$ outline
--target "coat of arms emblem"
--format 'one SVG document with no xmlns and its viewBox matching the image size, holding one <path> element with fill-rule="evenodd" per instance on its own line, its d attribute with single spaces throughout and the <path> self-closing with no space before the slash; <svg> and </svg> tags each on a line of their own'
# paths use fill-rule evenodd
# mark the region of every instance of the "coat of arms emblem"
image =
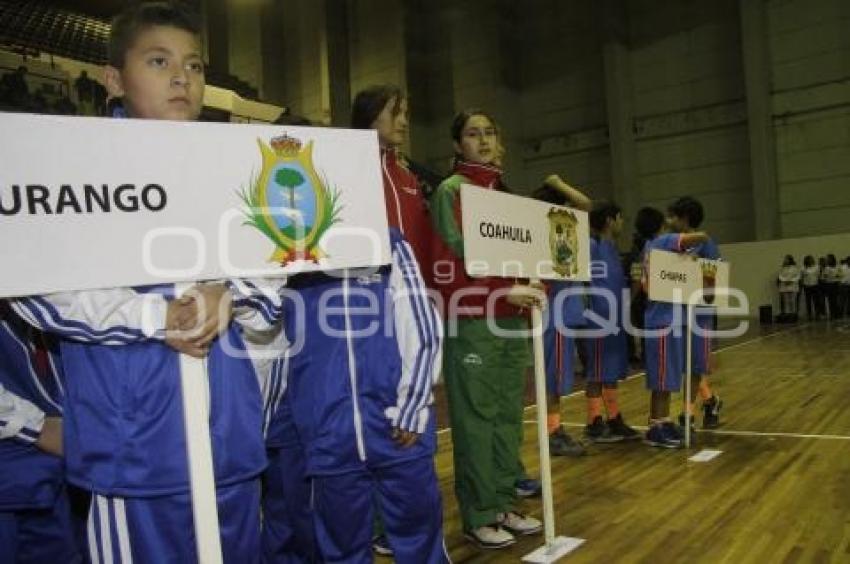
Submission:
<svg viewBox="0 0 850 564">
<path fill-rule="evenodd" d="M 716 285 L 716 279 L 718 268 L 716 263 L 705 261 L 700 261 L 700 267 L 702 275 L 703 291 L 703 301 L 707 304 L 713 304 L 715 300 L 715 296 L 714 292 Z"/>
<path fill-rule="evenodd" d="M 575 214 L 565 209 L 551 208 L 547 216 L 549 223 L 549 243 L 553 265 L 553 271 L 561 276 L 569 277 L 578 275 L 578 238 L 577 234 L 578 220 Z"/>
<path fill-rule="evenodd" d="M 243 189 L 240 195 L 247 207 L 245 223 L 258 229 L 272 241 L 276 248 L 269 260 L 284 266 L 297 260 L 308 260 L 316 263 L 326 255 L 319 245 L 322 237 L 332 225 L 340 221 L 339 192 L 330 186 L 326 179 L 315 170 L 312 157 L 313 141 L 302 147 L 301 141 L 285 134 L 274 138 L 267 144 L 257 139 L 263 162 L 259 176 L 253 178 L 248 187 Z"/>
</svg>

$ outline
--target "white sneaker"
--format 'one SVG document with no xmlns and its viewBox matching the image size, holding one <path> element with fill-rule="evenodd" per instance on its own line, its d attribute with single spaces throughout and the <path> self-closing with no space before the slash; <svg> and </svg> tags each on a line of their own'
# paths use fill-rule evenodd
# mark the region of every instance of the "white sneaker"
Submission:
<svg viewBox="0 0 850 564">
<path fill-rule="evenodd" d="M 509 511 L 498 516 L 500 525 L 515 535 L 530 535 L 538 533 L 542 530 L 542 522 L 537 519 L 520 513 L 515 511 Z"/>
<path fill-rule="evenodd" d="M 487 525 L 465 532 L 464 535 L 467 539 L 473 542 L 483 549 L 500 549 L 511 545 L 516 542 L 515 537 L 509 532 L 502 528 L 497 524 Z"/>
</svg>

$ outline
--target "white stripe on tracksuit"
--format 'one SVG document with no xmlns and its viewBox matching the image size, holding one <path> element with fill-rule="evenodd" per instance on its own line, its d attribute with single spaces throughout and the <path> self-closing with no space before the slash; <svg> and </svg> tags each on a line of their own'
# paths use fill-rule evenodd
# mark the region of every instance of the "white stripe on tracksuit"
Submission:
<svg viewBox="0 0 850 564">
<path fill-rule="evenodd" d="M 441 350 L 442 334 L 442 325 L 439 321 L 436 310 L 429 298 L 411 248 L 407 242 L 399 241 L 393 248 L 393 266 L 390 277 L 390 284 L 393 294 L 393 307 L 396 337 L 402 362 L 402 372 L 397 388 L 397 404 L 392 410 L 392 424 L 406 431 L 421 433 L 426 429 L 429 411 L 425 408 L 433 402 L 432 387 L 436 381 Z"/>
<path fill-rule="evenodd" d="M 20 339 L 6 322 L 0 322 L 0 325 L 22 350 L 25 357 L 30 359 L 28 364 L 29 374 L 31 379 L 39 393 L 45 401 L 56 409 L 60 414 L 63 411 L 60 403 L 49 395 L 42 385 L 36 372 L 36 368 L 33 365 L 33 351 L 34 347 L 31 343 L 29 346 Z M 57 377 L 53 357 L 48 352 L 48 358 L 53 372 L 53 376 L 60 390 L 62 389 Z"/>
<path fill-rule="evenodd" d="M 283 358 L 272 363 L 271 373 L 267 383 L 267 389 L 263 393 L 264 402 L 263 433 L 267 438 L 268 431 L 271 421 L 278 409 L 282 398 L 286 390 L 287 381 L 284 375 L 288 370 L 289 356 L 285 355 Z"/>
<path fill-rule="evenodd" d="M 27 443 L 35 443 L 39 437 L 45 414 L 36 405 L 12 392 L 7 389 L 0 382 L 0 439 L 17 439 Z"/>
<path fill-rule="evenodd" d="M 87 526 L 87 535 L 89 547 L 90 558 L 93 564 L 133 564 L 132 551 L 124 499 L 119 497 L 109 497 L 93 494 Z"/>
<path fill-rule="evenodd" d="M 77 341 L 109 345 L 119 345 L 154 339 L 164 339 L 165 321 L 168 303 L 164 296 L 155 292 L 139 292 L 131 288 L 108 289 L 53 293 L 49 295 L 23 298 L 10 302 L 11 307 L 30 324 L 44 331 Z M 232 280 L 225 283 L 234 295 L 234 308 L 242 302 L 255 307 L 236 308 L 233 318 L 243 326 L 265 331 L 272 323 L 265 317 L 280 311 L 280 301 L 276 290 L 283 284 L 282 280 L 257 280 L 253 282 Z"/>
<path fill-rule="evenodd" d="M 115 345 L 125 344 L 163 336 L 156 333 L 164 326 L 166 303 L 162 296 L 154 293 L 141 294 L 129 288 L 56 293 L 45 296 L 24 298 L 11 302 L 12 308 L 28 322 L 39 329 L 78 341 Z"/>
</svg>

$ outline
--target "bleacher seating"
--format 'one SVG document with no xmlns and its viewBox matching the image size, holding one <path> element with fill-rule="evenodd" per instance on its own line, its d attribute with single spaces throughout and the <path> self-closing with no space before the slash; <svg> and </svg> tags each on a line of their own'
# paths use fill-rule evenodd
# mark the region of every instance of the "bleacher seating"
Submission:
<svg viewBox="0 0 850 564">
<path fill-rule="evenodd" d="M 34 1 L 0 0 L 0 43 L 9 46 L 49 52 L 58 55 L 96 64 L 103 64 L 106 60 L 106 44 L 109 33 L 109 24 L 103 21 L 55 7 L 46 2 Z"/>
<path fill-rule="evenodd" d="M 85 62 L 101 65 L 106 62 L 107 43 L 110 29 L 110 23 L 93 17 L 72 12 L 53 5 L 46 1 L 30 0 L 0 0 L 0 45 L 19 52 L 35 54 L 41 51 Z M 256 100 L 259 96 L 256 88 L 232 75 L 208 72 L 207 83 L 234 91 L 244 98 Z"/>
</svg>

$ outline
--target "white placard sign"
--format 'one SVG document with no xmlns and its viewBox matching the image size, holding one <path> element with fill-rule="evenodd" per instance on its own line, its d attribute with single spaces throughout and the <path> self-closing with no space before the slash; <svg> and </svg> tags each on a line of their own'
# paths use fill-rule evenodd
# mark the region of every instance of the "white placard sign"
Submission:
<svg viewBox="0 0 850 564">
<path fill-rule="evenodd" d="M 728 307 L 728 295 L 723 291 L 729 289 L 730 275 L 729 263 L 721 261 L 698 258 L 688 254 L 655 250 L 651 250 L 647 274 L 649 299 L 660 302 L 687 304 L 691 296 L 706 291 L 693 305 L 699 306 Z M 713 287 L 719 292 L 715 296 L 706 290 Z"/>
<path fill-rule="evenodd" d="M 464 243 L 465 267 L 470 276 L 477 277 L 491 276 L 584 281 L 589 280 L 589 228 L 587 212 L 554 205 L 532 199 L 469 185 L 461 185 L 462 224 Z"/>
<path fill-rule="evenodd" d="M 0 259 L 3 265 L 0 297 L 73 290 L 246 276 L 274 276 L 297 271 L 347 268 L 385 264 L 391 261 L 376 132 L 324 128 L 44 116 L 0 113 Z"/>
</svg>

